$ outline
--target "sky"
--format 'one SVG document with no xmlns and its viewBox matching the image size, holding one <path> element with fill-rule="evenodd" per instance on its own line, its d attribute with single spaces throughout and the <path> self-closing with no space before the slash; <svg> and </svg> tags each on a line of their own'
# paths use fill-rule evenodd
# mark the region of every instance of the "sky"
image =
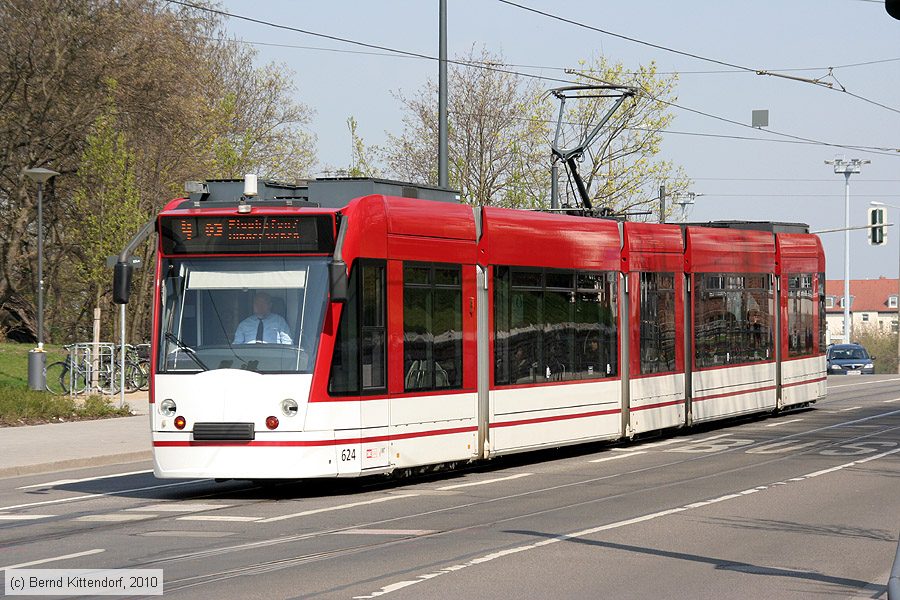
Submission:
<svg viewBox="0 0 900 600">
<path fill-rule="evenodd" d="M 448 0 L 448 56 L 464 56 L 473 46 L 501 56 L 519 71 L 552 78 L 565 76 L 561 69 L 600 55 L 631 68 L 655 60 L 659 70 L 679 72 L 675 118 L 664 138 L 661 157 L 683 165 L 698 196 L 686 216 L 690 222 L 723 219 L 805 222 L 815 231 L 844 227 L 844 178 L 823 162 L 839 156 L 872 161 L 851 177 L 851 226 L 864 224 L 870 200 L 900 205 L 900 151 L 900 118 L 900 21 L 892 19 L 878 0 L 759 0 L 753 3 L 706 0 L 615 2 L 604 0 L 515 0 L 519 4 L 623 36 L 731 64 L 831 82 L 835 88 L 742 71 L 594 31 L 493 0 Z M 401 133 L 403 113 L 396 93 L 413 93 L 438 74 L 436 61 L 369 54 L 366 48 L 229 17 L 224 24 L 230 36 L 254 44 L 260 64 L 275 62 L 292 73 L 298 100 L 316 111 L 309 128 L 316 136 L 320 166 L 345 167 L 350 163 L 351 146 L 346 121 L 352 115 L 366 144 L 384 144 L 386 132 Z M 438 53 L 438 0 L 223 0 L 220 8 L 234 14 L 332 36 L 434 56 Z M 897 277 L 900 264 L 900 209 L 889 209 L 888 244 L 870 247 L 865 230 L 851 231 L 851 278 Z M 825 247 L 828 279 L 844 278 L 844 233 L 824 233 L 821 238 Z M 750 128 L 752 110 L 769 110 L 769 126 L 761 130 Z M 787 143 L 784 133 L 825 143 Z M 828 144 L 890 149 L 870 152 L 833 147 Z M 547 80 L 545 88 L 561 85 Z"/>
</svg>

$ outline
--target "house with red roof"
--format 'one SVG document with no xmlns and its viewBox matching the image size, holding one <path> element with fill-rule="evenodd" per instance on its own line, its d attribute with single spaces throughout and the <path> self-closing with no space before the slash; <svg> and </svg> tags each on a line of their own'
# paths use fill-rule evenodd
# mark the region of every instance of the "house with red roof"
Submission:
<svg viewBox="0 0 900 600">
<path fill-rule="evenodd" d="M 896 332 L 898 327 L 898 280 L 881 277 L 877 279 L 850 279 L 851 342 L 855 333 L 859 333 L 865 330 L 889 333 Z M 826 316 L 829 339 L 833 341 L 841 341 L 843 336 L 844 288 L 844 280 L 826 280 L 825 298 Z"/>
</svg>

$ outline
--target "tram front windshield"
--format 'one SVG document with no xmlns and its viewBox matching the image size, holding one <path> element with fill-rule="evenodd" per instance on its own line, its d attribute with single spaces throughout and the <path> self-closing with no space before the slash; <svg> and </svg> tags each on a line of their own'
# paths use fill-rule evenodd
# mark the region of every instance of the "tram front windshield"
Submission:
<svg viewBox="0 0 900 600">
<path fill-rule="evenodd" d="M 162 265 L 161 306 L 158 373 L 190 373 L 218 369 L 240 369 L 263 373 L 312 373 L 327 300 L 327 259 L 323 257 L 296 258 L 292 257 L 215 259 L 196 258 L 165 260 Z"/>
</svg>

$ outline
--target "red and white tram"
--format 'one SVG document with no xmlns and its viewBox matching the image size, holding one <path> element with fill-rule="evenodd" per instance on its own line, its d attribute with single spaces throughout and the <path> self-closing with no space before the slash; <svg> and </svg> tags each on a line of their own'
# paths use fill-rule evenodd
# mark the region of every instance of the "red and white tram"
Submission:
<svg viewBox="0 0 900 600">
<path fill-rule="evenodd" d="M 684 226 L 638 223 L 459 204 L 446 191 L 377 180 L 314 180 L 302 188 L 260 182 L 261 194 L 243 196 L 240 181 L 210 181 L 188 197 L 172 201 L 159 215 L 151 422 L 155 469 L 157 477 L 288 478 L 355 476 L 591 441 L 625 438 L 647 432 L 814 402 L 825 395 L 824 257 L 820 241 L 802 225 L 734 222 Z"/>
</svg>

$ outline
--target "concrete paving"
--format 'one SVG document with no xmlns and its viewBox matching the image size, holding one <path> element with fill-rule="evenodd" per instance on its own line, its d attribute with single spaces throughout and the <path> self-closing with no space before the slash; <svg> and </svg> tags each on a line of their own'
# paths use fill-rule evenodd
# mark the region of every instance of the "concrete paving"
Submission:
<svg viewBox="0 0 900 600">
<path fill-rule="evenodd" d="M 148 397 L 146 391 L 126 395 L 126 402 L 136 416 L 96 420 L 0 428 L 0 478 L 40 473 L 46 473 L 81 467 L 90 467 L 141 461 L 151 459 L 150 430 L 148 419 Z M 118 406 L 118 395 L 113 400 L 113 404 Z"/>
</svg>

